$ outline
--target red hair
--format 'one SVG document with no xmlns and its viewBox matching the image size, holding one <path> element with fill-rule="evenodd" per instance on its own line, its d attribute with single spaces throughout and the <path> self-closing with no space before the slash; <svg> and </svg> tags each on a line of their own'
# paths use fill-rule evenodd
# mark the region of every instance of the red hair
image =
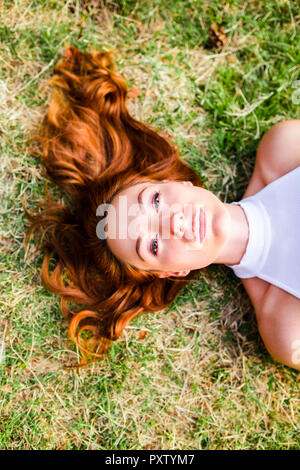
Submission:
<svg viewBox="0 0 300 470">
<path fill-rule="evenodd" d="M 98 52 L 84 53 L 71 46 L 66 50 L 65 55 L 54 68 L 55 75 L 49 82 L 53 87 L 49 109 L 36 136 L 39 146 L 38 154 L 45 165 L 48 177 L 60 186 L 66 196 L 65 203 L 54 202 L 50 197 L 41 205 L 42 210 L 32 215 L 24 208 L 31 223 L 24 243 L 28 243 L 30 235 L 38 229 L 41 237 L 40 247 L 45 253 L 42 266 L 42 279 L 46 288 L 61 297 L 60 305 L 62 312 L 69 323 L 69 335 L 78 346 L 83 356 L 80 365 L 86 365 L 89 358 L 98 359 L 109 347 L 110 342 L 117 339 L 130 321 L 142 312 L 154 312 L 163 309 L 173 301 L 181 288 L 187 283 L 192 273 L 184 279 L 160 278 L 152 272 L 142 271 L 119 261 L 110 251 L 105 240 L 100 240 L 95 233 L 99 219 L 96 215 L 96 209 L 101 204 L 110 202 L 117 193 L 126 187 L 146 180 L 159 181 L 165 179 L 177 181 L 189 180 L 200 187 L 201 181 L 198 175 L 179 158 L 179 150 L 166 136 L 149 126 L 139 122 L 130 116 L 126 107 L 127 87 L 123 78 L 116 74 L 111 52 Z M 56 267 L 49 272 L 54 259 Z"/>
</svg>

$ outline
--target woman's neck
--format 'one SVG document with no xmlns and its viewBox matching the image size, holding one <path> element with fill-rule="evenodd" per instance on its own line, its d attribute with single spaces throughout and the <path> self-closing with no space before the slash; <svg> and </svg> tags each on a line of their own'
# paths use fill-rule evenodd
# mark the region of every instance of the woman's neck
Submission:
<svg viewBox="0 0 300 470">
<path fill-rule="evenodd" d="M 245 214 L 243 210 L 240 205 L 235 204 L 231 204 L 223 203 L 228 211 L 230 218 L 231 218 L 229 235 L 228 239 L 223 249 L 217 258 L 215 263 L 232 265 L 239 264 L 246 250 L 248 242 L 249 236 L 249 227 L 247 219 Z"/>
</svg>

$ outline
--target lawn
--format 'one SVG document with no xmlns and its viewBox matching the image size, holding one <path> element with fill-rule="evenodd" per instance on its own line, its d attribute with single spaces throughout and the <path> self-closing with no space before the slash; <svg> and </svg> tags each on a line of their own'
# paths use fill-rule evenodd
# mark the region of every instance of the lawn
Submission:
<svg viewBox="0 0 300 470">
<path fill-rule="evenodd" d="M 45 194 L 44 168 L 32 152 L 32 137 L 47 109 L 50 90 L 41 86 L 51 77 L 53 66 L 70 44 L 80 49 L 114 50 L 118 73 L 125 77 L 129 90 L 128 108 L 134 117 L 168 133 L 181 148 L 181 156 L 199 173 L 206 187 L 226 202 L 240 200 L 253 170 L 257 145 L 264 132 L 275 123 L 290 118 L 300 118 L 300 17 L 297 2 L 285 0 L 272 1 L 128 0 L 113 1 L 83 0 L 0 0 L 0 189 L 1 193 L 0 256 L 0 449 L 117 449 L 121 450 L 156 449 L 300 449 L 300 412 L 299 373 L 272 360 L 259 337 L 253 308 L 239 279 L 225 266 L 214 265 L 204 269 L 198 279 L 187 286 L 169 309 L 155 314 L 143 315 L 129 325 L 119 341 L 112 346 L 108 357 L 85 368 L 70 371 L 65 366 L 78 361 L 78 352 L 67 338 L 67 325 L 59 309 L 59 299 L 42 288 L 40 275 L 42 254 L 35 254 L 32 243 L 25 253 L 24 236 L 28 224 L 22 208 L 21 198 L 33 210 Z M 49 182 L 49 190 L 60 199 L 64 196 Z"/>
</svg>

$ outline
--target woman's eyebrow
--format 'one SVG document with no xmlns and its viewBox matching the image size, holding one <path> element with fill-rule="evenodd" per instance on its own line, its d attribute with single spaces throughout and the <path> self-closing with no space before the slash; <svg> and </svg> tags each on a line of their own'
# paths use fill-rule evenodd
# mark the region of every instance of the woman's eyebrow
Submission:
<svg viewBox="0 0 300 470">
<path fill-rule="evenodd" d="M 138 203 L 144 210 L 144 206 L 142 198 L 143 193 L 147 188 L 149 186 L 145 186 L 140 192 L 138 195 Z"/>
<path fill-rule="evenodd" d="M 144 262 L 145 262 L 144 258 L 142 257 L 140 253 L 141 237 L 139 237 L 136 242 L 136 252 L 140 259 Z"/>
</svg>

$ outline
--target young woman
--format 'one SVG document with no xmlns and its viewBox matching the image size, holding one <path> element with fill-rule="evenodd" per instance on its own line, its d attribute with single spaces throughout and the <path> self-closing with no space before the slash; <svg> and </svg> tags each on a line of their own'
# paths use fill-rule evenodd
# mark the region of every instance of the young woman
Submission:
<svg viewBox="0 0 300 470">
<path fill-rule="evenodd" d="M 293 368 L 300 369 L 300 252 L 297 243 L 299 231 L 300 193 L 297 187 L 300 180 L 300 121 L 287 121 L 272 127 L 263 138 L 258 149 L 254 172 L 242 201 L 230 204 L 222 203 L 215 195 L 201 187 L 199 176 L 179 158 L 179 151 L 164 135 L 130 117 L 126 107 L 127 88 L 124 80 L 114 72 L 114 65 L 109 53 L 83 53 L 71 46 L 54 69 L 55 75 L 50 81 L 54 87 L 49 109 L 39 132 L 40 152 L 48 174 L 65 192 L 67 197 L 65 205 L 48 199 L 40 213 L 33 215 L 26 212 L 32 223 L 26 238 L 39 227 L 42 232 L 42 248 L 45 252 L 41 275 L 46 287 L 61 296 L 61 310 L 70 323 L 69 334 L 83 354 L 82 366 L 89 357 L 98 358 L 121 333 L 130 320 L 142 313 L 161 310 L 173 301 L 181 288 L 202 268 L 212 263 L 221 263 L 230 266 L 242 280 L 255 309 L 260 333 L 268 351 L 276 360 Z M 89 332 L 91 337 L 83 339 L 83 331 Z"/>
</svg>

